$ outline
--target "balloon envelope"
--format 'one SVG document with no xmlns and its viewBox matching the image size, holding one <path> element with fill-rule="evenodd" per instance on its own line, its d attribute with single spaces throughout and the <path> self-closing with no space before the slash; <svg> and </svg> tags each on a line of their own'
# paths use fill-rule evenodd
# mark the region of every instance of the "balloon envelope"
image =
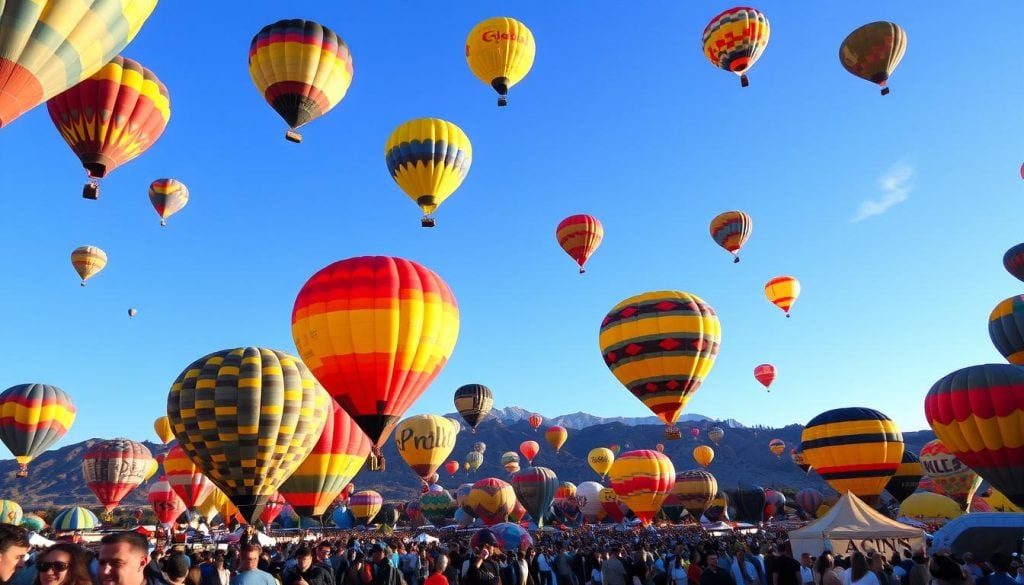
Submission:
<svg viewBox="0 0 1024 585">
<path fill-rule="evenodd" d="M 75 421 L 77 410 L 69 395 L 58 387 L 42 384 L 20 384 L 9 388 L 0 394 L 0 438 L 15 457 L 21 467 L 18 476 L 27 476 L 27 465 L 34 458 L 44 452 L 63 437 Z"/>
<path fill-rule="evenodd" d="M 489 388 L 481 384 L 468 384 L 460 387 L 455 391 L 454 400 L 456 409 L 474 432 L 477 426 L 490 412 L 493 406 L 493 394 Z"/>
<path fill-rule="evenodd" d="M 619 498 L 645 525 L 649 525 L 665 499 L 672 489 L 675 482 L 675 472 L 673 464 L 665 455 L 652 450 L 638 450 L 624 453 L 615 460 L 609 473 L 609 481 Z"/>
<path fill-rule="evenodd" d="M 494 88 L 499 95 L 498 106 L 507 106 L 507 94 L 510 88 L 521 81 L 531 69 L 535 57 L 536 47 L 533 34 L 521 21 L 507 17 L 493 17 L 478 23 L 469 34 L 466 41 L 466 58 L 470 69 L 477 78 Z"/>
</svg>

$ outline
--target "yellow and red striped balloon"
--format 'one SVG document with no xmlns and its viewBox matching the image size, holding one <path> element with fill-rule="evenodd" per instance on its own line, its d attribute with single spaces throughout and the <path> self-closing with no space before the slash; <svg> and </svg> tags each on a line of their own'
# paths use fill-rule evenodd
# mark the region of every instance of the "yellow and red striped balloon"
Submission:
<svg viewBox="0 0 1024 585">
<path fill-rule="evenodd" d="M 800 283 L 796 278 L 789 276 L 782 276 L 771 279 L 767 282 L 764 289 L 766 298 L 772 303 L 785 312 L 787 319 L 790 315 L 790 309 L 800 295 L 801 291 Z"/>
<path fill-rule="evenodd" d="M 668 457 L 653 450 L 637 450 L 622 454 L 615 460 L 609 473 L 609 480 L 620 501 L 628 507 L 644 525 L 649 525 L 675 484 L 675 469 Z"/>
<path fill-rule="evenodd" d="M 459 330 L 459 312 L 455 298 L 448 286 L 438 275 L 418 263 L 399 258 L 376 256 L 352 258 L 336 262 L 314 274 L 298 293 L 292 313 L 292 334 L 300 355 L 319 381 L 367 435 L 377 449 L 381 448 L 399 420 L 442 370 L 454 348 Z"/>
<path fill-rule="evenodd" d="M 1011 364 L 1024 365 L 1024 295 L 1017 295 L 1006 299 L 999 303 L 990 314 L 989 323 L 989 333 L 991 341 L 996 348 Z"/>
<path fill-rule="evenodd" d="M 981 482 L 981 478 L 976 472 L 959 460 L 953 452 L 938 438 L 925 444 L 918 455 L 925 471 L 932 480 L 941 490 L 943 494 L 949 497 L 959 505 L 962 510 L 967 510 L 974 495 Z"/>
<path fill-rule="evenodd" d="M 1017 506 L 1024 507 L 1024 432 L 1024 367 L 1002 364 L 991 364 L 968 367 L 954 372 L 942 378 L 932 386 L 925 400 L 925 415 L 936 435 L 960 460 L 976 472 Z"/>
<path fill-rule="evenodd" d="M 151 204 L 161 219 L 160 225 L 165 227 L 167 218 L 179 211 L 187 205 L 190 195 L 188 188 L 181 182 L 177 180 L 164 178 L 153 181 L 150 186 L 148 193 Z"/>
<path fill-rule="evenodd" d="M 545 440 L 554 448 L 556 455 L 567 440 L 568 436 L 568 430 L 561 426 L 551 426 L 545 432 Z"/>
<path fill-rule="evenodd" d="M 515 506 L 516 500 L 515 492 L 511 484 L 496 478 L 485 478 L 474 483 L 462 505 L 464 511 L 480 519 L 488 527 L 505 521 Z"/>
<path fill-rule="evenodd" d="M 58 387 L 42 384 L 20 384 L 9 388 L 0 394 L 0 438 L 15 457 L 20 466 L 17 477 L 28 477 L 27 465 L 32 459 L 44 452 L 65 435 L 75 421 L 76 415 L 76 408 L 69 395 Z"/>
<path fill-rule="evenodd" d="M 349 499 L 349 507 L 355 518 L 365 524 L 369 524 L 380 511 L 383 505 L 383 498 L 379 493 L 373 490 L 362 490 L 351 495 Z"/>
<path fill-rule="evenodd" d="M 769 443 L 769 449 L 774 455 L 779 456 L 785 451 L 786 443 L 780 439 L 772 439 Z"/>
<path fill-rule="evenodd" d="M 801 437 L 801 447 L 805 459 L 831 487 L 841 494 L 850 491 L 871 505 L 876 503 L 882 491 L 901 463 L 904 450 L 903 438 L 895 422 L 881 412 L 867 408 L 851 407 L 827 411 L 814 417 L 803 430 Z"/>
<path fill-rule="evenodd" d="M 147 498 L 157 517 L 158 521 L 166 527 L 173 523 L 180 515 L 188 509 L 185 503 L 165 478 L 154 483 L 150 488 Z"/>
<path fill-rule="evenodd" d="M 752 232 L 752 220 L 749 215 L 741 211 L 734 210 L 721 213 L 712 219 L 709 227 L 711 238 L 721 247 L 734 255 L 734 264 L 740 261 L 738 253 L 749 238 Z"/>
<path fill-rule="evenodd" d="M 754 65 L 765 49 L 770 37 L 770 25 L 764 14 L 754 8 L 744 7 L 737 7 L 725 11 L 713 17 L 704 30 L 702 41 L 705 56 L 714 66 L 740 76 L 741 86 L 746 88 L 748 81 L 745 73 Z"/>
<path fill-rule="evenodd" d="M 719 349 L 721 330 L 718 318 L 711 306 L 699 297 L 680 291 L 658 291 L 640 294 L 620 302 L 606 315 L 600 327 L 599 344 L 606 365 L 620 382 L 637 398 L 665 423 L 671 425 L 676 422 L 686 405 L 712 368 Z"/>
<path fill-rule="evenodd" d="M 168 451 L 163 460 L 163 465 L 167 482 L 188 509 L 196 509 L 199 504 L 207 499 L 214 489 L 214 485 L 192 461 L 180 445 L 175 445 Z"/>
<path fill-rule="evenodd" d="M 88 245 L 76 248 L 71 255 L 71 262 L 73 267 L 81 278 L 81 286 L 85 286 L 87 280 L 94 276 L 104 269 L 108 261 L 106 253 L 101 249 L 97 247 Z"/>
<path fill-rule="evenodd" d="M 711 473 L 704 470 L 687 470 L 677 474 L 671 491 L 679 500 L 681 505 L 697 520 L 710 505 L 718 491 L 717 479 Z"/>
<path fill-rule="evenodd" d="M 579 266 L 579 274 L 585 273 L 585 264 L 602 242 L 604 235 L 603 227 L 600 221 L 592 215 L 580 214 L 570 216 L 561 221 L 556 229 L 556 237 L 560 246 Z"/>
</svg>

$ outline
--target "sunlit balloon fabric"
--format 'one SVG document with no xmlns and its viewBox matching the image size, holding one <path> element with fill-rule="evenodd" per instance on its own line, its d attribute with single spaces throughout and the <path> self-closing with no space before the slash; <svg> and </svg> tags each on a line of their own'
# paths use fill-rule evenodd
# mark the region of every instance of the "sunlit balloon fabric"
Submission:
<svg viewBox="0 0 1024 585">
<path fill-rule="evenodd" d="M 511 484 L 496 478 L 485 478 L 474 483 L 469 493 L 462 504 L 462 509 L 481 520 L 487 527 L 505 521 L 517 502 L 515 492 Z"/>
<path fill-rule="evenodd" d="M 86 450 L 83 456 L 82 469 L 84 481 L 107 511 L 112 511 L 124 497 L 142 483 L 153 459 L 150 451 L 142 444 L 132 440 L 120 438 L 97 442 Z"/>
<path fill-rule="evenodd" d="M 598 447 L 591 450 L 588 454 L 588 463 L 595 472 L 603 478 L 608 473 L 615 458 L 615 456 L 610 449 L 603 447 Z"/>
<path fill-rule="evenodd" d="M 508 90 L 523 79 L 531 69 L 535 58 L 536 48 L 533 33 L 521 22 L 509 17 L 495 17 L 479 22 L 469 34 L 466 41 L 466 56 L 469 67 L 477 78 L 494 88 L 499 95 L 498 106 L 506 106 Z"/>
<path fill-rule="evenodd" d="M 157 436 L 163 444 L 167 444 L 174 440 L 174 434 L 169 421 L 166 415 L 158 417 L 154 420 L 154 430 Z"/>
<path fill-rule="evenodd" d="M 738 252 L 747 241 L 752 233 L 752 220 L 749 215 L 741 211 L 733 211 L 722 212 L 710 221 L 710 234 L 713 240 L 722 248 L 734 255 L 734 263 L 740 262 Z"/>
<path fill-rule="evenodd" d="M 801 293 L 801 289 L 799 281 L 793 277 L 789 276 L 782 276 L 771 279 L 767 282 L 764 289 L 766 298 L 773 304 L 785 312 L 787 319 L 790 315 L 790 309 Z"/>
<path fill-rule="evenodd" d="M 901 463 L 904 450 L 903 438 L 896 424 L 883 413 L 867 408 L 850 407 L 826 411 L 816 416 L 805 427 L 801 436 L 801 447 L 805 459 L 831 487 L 841 494 L 850 491 L 870 504 L 876 502 L 880 494 Z"/>
<path fill-rule="evenodd" d="M 279 21 L 266 26 L 252 39 L 249 52 L 249 72 L 258 91 L 290 127 L 285 137 L 292 142 L 301 142 L 301 135 L 294 130 L 327 113 L 345 97 L 353 78 L 353 62 L 348 46 L 335 32 L 320 24 L 308 20 L 295 19 Z"/>
<path fill-rule="evenodd" d="M 706 445 L 701 445 L 694 448 L 692 452 L 692 455 L 695 461 L 702 467 L 706 468 L 710 465 L 714 458 L 714 450 L 710 447 Z"/>
<path fill-rule="evenodd" d="M 774 455 L 779 456 L 784 452 L 785 448 L 785 442 L 779 439 L 772 439 L 769 443 L 769 449 Z"/>
<path fill-rule="evenodd" d="M 288 354 L 265 348 L 244 347 L 223 350 L 206 355 L 186 367 L 173 383 L 167 398 L 167 414 L 179 443 L 210 480 L 228 496 L 246 520 L 255 521 L 257 507 L 265 502 L 310 453 L 324 428 L 330 406 L 330 398 L 303 363 Z"/>
<path fill-rule="evenodd" d="M 381 509 L 383 505 L 383 498 L 379 493 L 373 490 L 364 490 L 355 493 L 350 496 L 349 506 L 356 519 L 366 524 L 372 521 Z"/>
<path fill-rule="evenodd" d="M 363 466 L 369 454 L 371 446 L 370 440 L 345 411 L 333 399 L 330 403 L 324 428 L 309 454 L 280 486 L 278 491 L 301 517 L 321 516 Z"/>
<path fill-rule="evenodd" d="M 548 443 L 555 451 L 556 455 L 560 450 L 560 449 L 565 443 L 568 437 L 568 430 L 561 426 L 551 426 L 545 432 L 545 439 Z"/>
<path fill-rule="evenodd" d="M 1011 247 L 1005 253 L 1003 257 L 1003 263 L 1004 267 L 1009 274 L 1020 281 L 1024 282 L 1024 242 Z M 1024 165 L 1022 165 L 1022 178 L 1024 178 Z"/>
<path fill-rule="evenodd" d="M 165 227 L 167 218 L 184 208 L 189 201 L 190 193 L 187 187 L 181 182 L 175 179 L 157 179 L 151 183 L 148 192 L 150 202 L 161 219 L 160 225 Z"/>
<path fill-rule="evenodd" d="M 0 438 L 15 457 L 20 466 L 17 476 L 24 477 L 28 476 L 27 465 L 33 458 L 43 453 L 64 436 L 76 419 L 76 408 L 69 395 L 59 388 L 50 385 L 30 383 L 13 386 L 0 393 Z"/>
<path fill-rule="evenodd" d="M 88 79 L 49 100 L 47 106 L 51 118 L 61 135 L 81 161 L 91 179 L 101 179 L 115 169 L 137 157 L 150 147 L 162 134 L 170 118 L 170 101 L 167 89 L 154 73 L 134 60 L 118 56 Z M 98 198 L 98 189 L 93 182 L 84 193 L 85 198 Z"/>
<path fill-rule="evenodd" d="M 926 395 L 924 407 L 925 416 L 936 435 L 958 458 L 1017 506 L 1024 507 L 1024 428 L 1024 367 L 1004 364 L 989 364 L 968 367 L 952 372 L 935 383 Z"/>
<path fill-rule="evenodd" d="M 954 453 L 938 438 L 925 444 L 921 449 L 919 456 L 925 472 L 940 489 L 942 493 L 951 498 L 959 505 L 962 510 L 967 510 L 974 495 L 981 482 L 980 476 L 973 470 L 956 457 Z"/>
<path fill-rule="evenodd" d="M 0 500 L 0 521 L 17 526 L 21 524 L 24 516 L 22 507 L 16 501 L 4 499 L 6 500 Z"/>
<path fill-rule="evenodd" d="M 192 461 L 180 445 L 175 444 L 166 454 L 163 460 L 163 466 L 167 483 L 188 509 L 195 509 L 210 496 L 215 486 Z"/>
<path fill-rule="evenodd" d="M 671 491 L 680 501 L 682 506 L 695 518 L 699 519 L 710 504 L 718 490 L 717 479 L 709 472 L 702 470 L 687 470 L 677 474 Z"/>
<path fill-rule="evenodd" d="M 1011 364 L 1024 365 L 1024 295 L 1016 295 L 1000 302 L 990 314 L 988 328 L 991 341 L 996 348 Z"/>
<path fill-rule="evenodd" d="M 436 224 L 433 215 L 437 209 L 462 183 L 469 171 L 472 161 L 472 147 L 466 134 L 452 122 L 435 118 L 419 118 L 403 123 L 393 131 L 385 146 L 385 157 L 388 170 L 395 183 L 421 208 L 424 215 L 421 221 L 422 227 L 432 227 Z"/>
<path fill-rule="evenodd" d="M 539 428 L 543 422 L 543 417 L 540 415 L 535 413 L 530 415 L 528 419 L 528 423 L 536 432 Z"/>
<path fill-rule="evenodd" d="M 490 412 L 493 406 L 493 394 L 489 388 L 481 384 L 466 384 L 456 390 L 454 396 L 454 404 L 456 409 L 474 433 L 478 425 Z"/>
<path fill-rule="evenodd" d="M 513 474 L 511 484 L 516 498 L 539 526 L 543 526 L 543 518 L 556 496 L 556 492 L 559 485 L 559 480 L 553 471 L 545 467 L 529 467 Z"/>
<path fill-rule="evenodd" d="M 674 486 L 676 473 L 673 465 L 667 456 L 652 450 L 638 450 L 624 453 L 615 460 L 609 473 L 609 480 L 620 501 L 628 507 L 644 525 L 649 525 L 655 514 L 659 511 L 664 500 Z"/>
<path fill-rule="evenodd" d="M 724 11 L 713 18 L 706 27 L 703 34 L 702 43 L 705 56 L 712 64 L 721 69 L 732 72 L 740 76 L 741 86 L 746 87 L 749 83 L 745 73 L 759 58 L 766 48 L 770 35 L 770 25 L 764 14 L 755 9 L 747 7 L 738 7 Z"/>
<path fill-rule="evenodd" d="M 754 376 L 770 393 L 770 387 L 776 376 L 776 368 L 771 364 L 760 364 L 754 368 Z"/>
<path fill-rule="evenodd" d="M 157 4 L 157 0 L 8 0 L 0 3 L 0 114 L 0 127 L 5 126 L 35 106 L 91 76 L 124 49 L 137 34 Z"/>
<path fill-rule="evenodd" d="M 896 472 L 886 485 L 885 489 L 898 501 L 902 501 L 916 490 L 924 471 L 922 464 L 918 456 L 909 449 L 905 449 L 901 462 Z"/>
<path fill-rule="evenodd" d="M 903 517 L 933 520 L 941 519 L 952 520 L 962 515 L 962 509 L 958 503 L 946 496 L 928 492 L 920 492 L 908 496 L 901 504 L 899 508 L 899 516 Z"/>
<path fill-rule="evenodd" d="M 708 438 L 717 445 L 719 445 L 725 434 L 723 428 L 715 426 L 711 428 L 708 432 Z"/>
<path fill-rule="evenodd" d="M 103 250 L 95 246 L 87 246 L 79 247 L 72 251 L 71 258 L 72 266 L 81 278 L 81 286 L 85 286 L 87 280 L 94 276 L 104 269 L 107 264 L 107 255 Z"/>
<path fill-rule="evenodd" d="M 168 528 L 182 513 L 186 511 L 187 507 L 180 497 L 172 488 L 167 480 L 163 480 L 154 483 L 150 488 L 147 498 L 159 522 Z"/>
<path fill-rule="evenodd" d="M 532 465 L 532 461 L 540 451 L 540 445 L 535 441 L 529 440 L 531 441 L 525 441 L 520 444 L 519 451 Z"/>
<path fill-rule="evenodd" d="M 711 369 L 718 352 L 721 335 L 719 320 L 711 306 L 697 296 L 677 291 L 660 291 L 640 294 L 620 302 L 607 315 L 600 326 L 599 343 L 605 363 L 619 381 L 660 419 L 670 425 L 676 422 L 688 402 Z"/>
<path fill-rule="evenodd" d="M 397 451 L 413 471 L 422 479 L 428 478 L 437 471 L 454 449 L 460 425 L 452 419 L 432 414 L 424 414 L 409 417 L 397 425 L 394 435 L 394 440 Z M 478 455 L 482 464 L 482 452 L 472 451 Z"/>
<path fill-rule="evenodd" d="M 336 262 L 314 274 L 298 293 L 292 313 L 292 335 L 301 357 L 332 396 L 366 433 L 376 447 L 381 447 L 405 411 L 419 398 L 445 365 L 454 348 L 459 329 L 459 312 L 455 298 L 446 283 L 436 274 L 420 264 L 399 258 L 378 256 L 352 258 Z"/>
<path fill-rule="evenodd" d="M 556 238 L 560 246 L 579 266 L 579 274 L 585 273 L 585 264 L 602 242 L 604 235 L 603 225 L 595 216 L 581 214 L 567 217 L 559 223 L 556 229 Z"/>
<path fill-rule="evenodd" d="M 840 48 L 839 55 L 840 62 L 847 71 L 856 76 L 881 86 L 881 95 L 889 94 L 889 89 L 886 85 L 889 78 L 905 54 L 907 43 L 906 32 L 898 25 L 892 22 L 880 21 L 863 25 L 848 35 L 844 40 Z"/>
<path fill-rule="evenodd" d="M 74 506 L 63 510 L 56 515 L 51 524 L 51 528 L 57 532 L 65 532 L 89 530 L 101 525 L 100 521 L 95 514 L 86 508 L 78 506 Z"/>
</svg>

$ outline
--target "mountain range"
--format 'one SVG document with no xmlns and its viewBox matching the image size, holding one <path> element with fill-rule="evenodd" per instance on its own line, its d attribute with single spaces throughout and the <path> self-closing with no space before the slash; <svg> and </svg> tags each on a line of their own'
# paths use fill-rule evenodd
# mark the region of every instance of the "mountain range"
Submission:
<svg viewBox="0 0 1024 585">
<path fill-rule="evenodd" d="M 735 488 L 741 481 L 779 489 L 813 487 L 828 491 L 826 484 L 813 471 L 806 475 L 791 460 L 788 450 L 799 443 L 802 425 L 792 425 L 780 428 L 746 427 L 734 421 L 718 421 L 698 415 L 688 415 L 689 421 L 679 423 L 684 435 L 681 440 L 664 440 L 664 425 L 655 418 L 598 417 L 582 412 L 544 419 L 542 427 L 536 431 L 526 422 L 532 412 L 518 407 L 497 409 L 473 431 L 460 431 L 454 450 L 448 458 L 463 462 L 475 443 L 482 442 L 486 445 L 483 465 L 472 474 L 460 469 L 453 477 L 441 469 L 439 483 L 448 489 L 489 477 L 509 479 L 500 462 L 502 453 L 518 450 L 522 441 L 535 440 L 542 446 L 532 464 L 551 468 L 561 480 L 576 483 L 602 480 L 588 465 L 587 456 L 591 448 L 617 445 L 624 452 L 635 449 L 653 449 L 660 443 L 678 471 L 697 467 L 692 457 L 693 448 L 701 444 L 713 446 L 715 457 L 708 469 L 724 488 Z M 84 482 L 81 467 L 84 452 L 99 439 L 92 439 L 45 452 L 31 463 L 29 478 L 14 478 L 19 465 L 12 459 L 0 461 L 0 498 L 15 500 L 27 509 L 52 506 L 83 505 L 97 510 L 98 502 Z M 357 490 L 375 489 L 388 500 L 406 501 L 418 496 L 421 482 L 400 457 L 393 442 L 389 441 L 383 450 L 387 465 L 383 471 L 363 470 L 352 480 Z M 544 438 L 544 428 L 558 423 L 569 430 L 567 441 L 557 455 Z M 150 487 L 158 475 L 132 492 L 121 502 L 124 507 L 148 507 L 147 496 Z M 923 445 L 934 438 L 932 430 L 903 433 L 907 448 L 917 453 Z M 707 440 L 707 432 L 714 425 L 726 430 L 719 446 Z M 772 455 L 767 442 L 777 438 L 786 442 L 786 451 L 780 456 Z M 166 445 L 143 442 L 155 456 L 168 450 Z M 692 427 L 701 431 L 695 439 L 688 433 Z M 451 414 L 452 419 L 462 420 L 457 414 Z M 522 467 L 529 465 L 522 457 Z"/>
</svg>

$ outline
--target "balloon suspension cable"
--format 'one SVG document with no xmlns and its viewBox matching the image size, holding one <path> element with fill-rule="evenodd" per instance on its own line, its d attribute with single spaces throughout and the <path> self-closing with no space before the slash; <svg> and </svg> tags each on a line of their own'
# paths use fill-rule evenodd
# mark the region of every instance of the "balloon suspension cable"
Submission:
<svg viewBox="0 0 1024 585">
<path fill-rule="evenodd" d="M 99 196 L 99 185 L 96 181 L 91 181 L 84 186 L 82 194 L 83 198 L 91 200 L 98 200 Z"/>
<path fill-rule="evenodd" d="M 746 75 L 742 74 L 740 77 L 741 85 L 741 87 L 748 87 L 749 85 L 749 81 Z"/>
<path fill-rule="evenodd" d="M 302 143 L 302 138 L 301 134 L 294 130 L 287 130 L 285 136 L 286 140 L 295 143 Z"/>
<path fill-rule="evenodd" d="M 890 88 L 886 87 L 883 87 L 880 92 L 882 96 L 888 95 L 890 91 Z"/>
</svg>

